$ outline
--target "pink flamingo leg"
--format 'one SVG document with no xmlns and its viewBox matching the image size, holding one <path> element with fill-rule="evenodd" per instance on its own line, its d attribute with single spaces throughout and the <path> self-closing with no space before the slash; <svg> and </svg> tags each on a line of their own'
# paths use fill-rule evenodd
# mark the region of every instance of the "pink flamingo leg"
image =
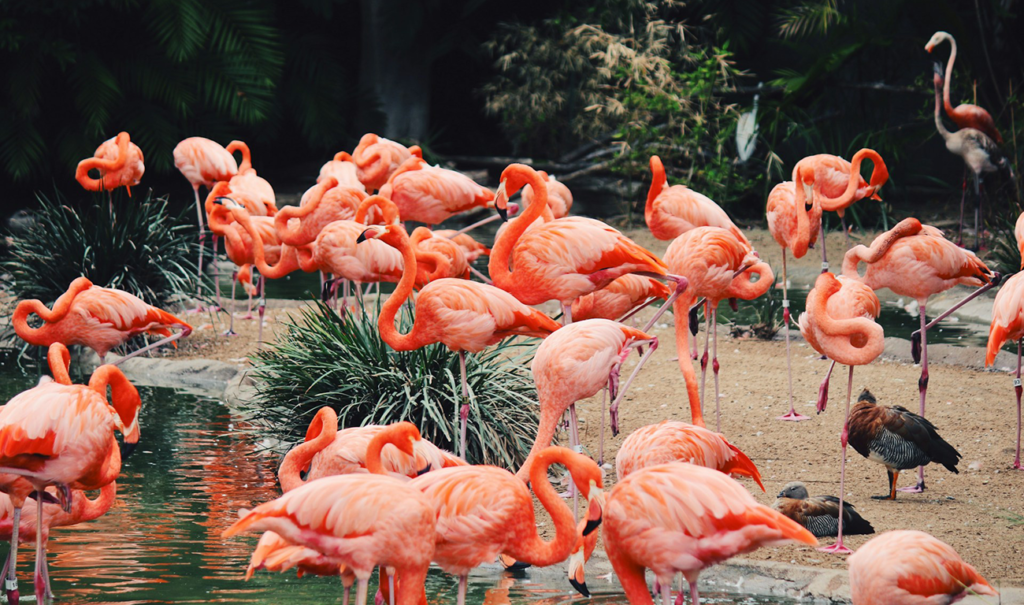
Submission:
<svg viewBox="0 0 1024 605">
<path fill-rule="evenodd" d="M 789 421 L 798 421 L 809 420 L 810 418 L 795 411 L 794 403 L 793 388 L 792 368 L 790 344 L 790 302 L 788 298 L 786 251 L 787 249 L 783 248 L 783 272 L 782 277 L 784 294 L 783 305 L 783 316 L 785 335 L 787 358 L 787 364 L 790 408 L 789 412 L 777 418 L 778 420 Z"/>
<path fill-rule="evenodd" d="M 199 233 L 199 252 L 197 270 L 197 306 L 192 312 L 197 313 L 205 311 L 201 302 L 202 288 L 203 264 L 205 234 L 205 228 L 203 218 L 203 209 L 198 194 L 198 185 L 193 186 L 198 217 Z"/>
<path fill-rule="evenodd" d="M 45 553 L 43 545 L 43 541 L 39 535 L 36 540 L 36 553 L 34 583 L 35 593 L 38 602 L 42 602 L 45 597 L 45 581 L 42 574 L 42 569 L 45 565 Z M 41 493 L 37 491 L 35 495 L 37 510 L 37 520 L 43 520 L 43 497 Z M 41 534 L 41 530 L 37 530 L 37 534 Z"/>
<path fill-rule="evenodd" d="M 266 278 L 261 274 L 258 279 L 259 281 L 258 292 L 259 296 L 258 305 L 258 322 L 259 320 L 258 333 L 257 348 L 261 350 L 263 342 L 263 327 L 266 304 L 265 295 L 265 288 Z"/>
<path fill-rule="evenodd" d="M 604 463 L 604 446 L 606 421 L 607 403 L 606 397 L 608 392 L 608 388 L 607 386 L 601 390 L 601 424 L 599 446 L 598 466 L 605 464 Z"/>
<path fill-rule="evenodd" d="M 676 299 L 685 291 L 689 284 L 687 279 L 683 277 L 669 275 L 667 278 L 675 283 L 675 288 L 672 294 L 652 317 L 641 331 L 646 332 L 650 330 L 664 313 L 671 308 Z"/>
<path fill-rule="evenodd" d="M 926 394 L 929 378 L 927 355 L 927 334 L 926 305 L 920 303 L 921 339 L 921 361 L 922 371 L 919 380 L 920 404 L 920 416 L 925 417 Z M 908 493 L 921 493 L 925 490 L 924 475 L 924 468 L 922 465 L 919 469 L 919 480 L 916 485 L 897 489 L 897 491 Z"/>
<path fill-rule="evenodd" d="M 19 601 L 19 593 L 16 572 L 16 568 L 19 539 L 19 530 L 21 514 L 21 507 L 13 509 L 13 521 L 10 553 L 8 557 L 8 564 L 5 568 L 5 590 L 9 603 L 16 605 Z"/>
<path fill-rule="evenodd" d="M 246 315 L 241 317 L 242 320 L 251 320 L 254 318 L 252 314 L 252 294 L 250 290 L 248 293 L 247 311 Z"/>
<path fill-rule="evenodd" d="M 1018 341 L 1018 360 L 1016 378 L 1014 381 L 1014 386 L 1017 404 L 1017 432 L 1016 453 L 1013 468 L 1020 470 L 1022 469 L 1020 458 L 1021 442 L 1021 405 L 1022 393 L 1021 372 L 1021 364 L 1022 342 L 1024 342 L 1024 337 Z"/>
<path fill-rule="evenodd" d="M 658 341 L 656 337 L 651 339 L 648 350 L 643 355 L 637 365 L 624 384 L 619 389 L 619 374 L 622 362 L 629 353 L 628 349 L 619 362 L 614 365 L 609 376 L 609 393 L 613 401 L 609 410 L 612 434 L 616 437 L 619 433 L 618 408 L 630 385 L 646 362 L 658 347 Z M 641 346 L 648 343 L 641 341 L 631 343 L 630 348 L 634 345 Z"/>
<path fill-rule="evenodd" d="M 562 320 L 563 326 L 571 324 L 572 322 L 571 305 L 562 304 L 562 308 L 563 314 Z"/>
<path fill-rule="evenodd" d="M 460 411 L 460 456 L 466 461 L 466 450 L 467 428 L 468 417 L 470 409 L 470 397 L 467 379 L 466 360 L 464 351 L 459 351 L 460 372 L 462 387 L 462 396 L 463 402 Z"/>
<path fill-rule="evenodd" d="M 459 577 L 458 591 L 457 598 L 457 605 L 465 605 L 465 600 L 467 589 L 468 579 L 468 575 L 463 575 Z"/>
<path fill-rule="evenodd" d="M 488 277 L 475 268 L 470 265 L 469 268 L 470 272 L 477 277 L 483 282 L 488 284 L 493 285 L 492 280 Z"/>
<path fill-rule="evenodd" d="M 828 397 L 828 388 L 831 374 L 837 362 L 832 361 L 828 371 L 819 388 L 819 396 L 816 407 L 818 413 L 825 411 Z"/>
<path fill-rule="evenodd" d="M 582 453 L 582 448 L 578 428 L 578 415 L 575 407 L 575 403 L 569 405 L 568 411 L 569 415 L 569 434 L 570 448 L 578 453 Z M 579 501 L 578 503 L 579 494 L 574 482 L 570 480 L 568 487 L 567 494 L 571 494 L 573 498 L 573 510 L 574 518 L 578 519 L 579 515 Z"/>
<path fill-rule="evenodd" d="M 357 579 L 356 601 L 356 605 L 366 605 L 368 593 L 368 579 Z"/>
<path fill-rule="evenodd" d="M 853 374 L 854 366 L 849 366 L 848 393 L 843 427 L 841 435 L 841 472 L 839 494 L 839 507 L 838 530 L 837 542 L 830 546 L 817 549 L 823 552 L 837 554 L 852 554 L 852 550 L 844 546 L 843 541 L 843 523 L 845 488 L 845 475 L 846 453 L 848 442 L 848 421 L 852 394 Z"/>
<path fill-rule="evenodd" d="M 218 236 L 214 233 L 212 236 L 213 251 L 214 275 L 216 294 L 216 305 L 217 309 L 220 309 L 222 305 L 221 298 L 220 269 L 218 255 Z"/>
<path fill-rule="evenodd" d="M 237 335 L 233 328 L 237 303 L 235 299 L 237 280 L 237 272 L 232 272 L 231 304 L 229 326 L 228 330 L 222 334 L 225 336 L 230 336 Z"/>
<path fill-rule="evenodd" d="M 829 266 L 826 253 L 827 243 L 827 235 L 823 223 L 824 212 L 819 217 L 819 229 L 821 241 L 822 265 L 821 273 L 828 272 Z"/>
<path fill-rule="evenodd" d="M 714 376 L 715 389 L 716 417 L 716 432 L 721 432 L 720 423 L 720 400 L 719 373 L 720 365 L 717 358 L 717 329 L 713 329 L 712 368 Z M 712 327 L 717 328 L 717 307 L 712 312 Z"/>
<path fill-rule="evenodd" d="M 183 331 L 155 342 L 124 356 L 111 364 L 118 365 L 131 358 L 139 355 L 143 353 L 170 343 L 179 340 L 180 338 L 188 336 L 191 332 L 192 328 L 186 325 L 178 325 L 170 327 L 180 327 Z"/>
<path fill-rule="evenodd" d="M 705 407 L 705 385 L 706 373 L 709 357 L 709 344 L 711 331 L 713 328 L 711 321 L 712 314 L 710 310 L 710 304 L 706 300 L 704 309 L 705 317 L 705 343 L 704 352 L 700 361 L 701 373 L 700 397 L 702 412 Z"/>
</svg>

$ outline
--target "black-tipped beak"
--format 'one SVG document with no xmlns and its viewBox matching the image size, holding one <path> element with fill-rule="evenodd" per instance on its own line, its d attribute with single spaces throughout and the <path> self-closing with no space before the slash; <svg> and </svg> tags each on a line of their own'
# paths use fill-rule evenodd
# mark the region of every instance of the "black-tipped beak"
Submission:
<svg viewBox="0 0 1024 605">
<path fill-rule="evenodd" d="M 594 520 L 588 520 L 584 528 L 582 535 L 587 536 L 594 531 L 600 526 L 601 522 L 601 518 Z"/>
<path fill-rule="evenodd" d="M 508 218 L 508 213 L 507 208 L 499 207 L 496 206 L 496 210 L 498 214 L 503 222 L 507 222 Z"/>
<path fill-rule="evenodd" d="M 35 492 L 30 493 L 28 497 L 36 500 L 38 494 L 42 493 L 41 499 L 43 503 L 54 504 L 60 505 L 61 503 L 60 499 L 48 492 L 37 492 L 33 491 Z"/>
<path fill-rule="evenodd" d="M 527 569 L 531 567 L 531 564 L 520 561 L 516 561 L 510 565 L 506 567 L 507 570 L 514 571 L 518 571 Z"/>
<path fill-rule="evenodd" d="M 364 230 L 357 238 L 356 242 L 357 244 L 362 243 L 362 242 L 367 240 L 366 232 Z"/>
<path fill-rule="evenodd" d="M 214 198 L 213 203 L 219 205 L 224 205 L 225 200 L 226 201 L 233 201 L 232 199 L 227 197 L 222 196 L 220 197 Z"/>
<path fill-rule="evenodd" d="M 580 583 L 575 580 L 575 578 L 570 578 L 569 580 L 574 589 L 578 592 L 583 596 L 587 598 L 592 597 L 585 582 Z"/>
<path fill-rule="evenodd" d="M 120 452 L 122 460 L 126 460 L 136 448 L 138 444 L 136 443 L 122 443 L 120 446 Z"/>
<path fill-rule="evenodd" d="M 431 466 L 429 463 L 428 465 L 421 469 L 417 471 L 417 476 L 421 476 L 431 471 Z"/>
</svg>

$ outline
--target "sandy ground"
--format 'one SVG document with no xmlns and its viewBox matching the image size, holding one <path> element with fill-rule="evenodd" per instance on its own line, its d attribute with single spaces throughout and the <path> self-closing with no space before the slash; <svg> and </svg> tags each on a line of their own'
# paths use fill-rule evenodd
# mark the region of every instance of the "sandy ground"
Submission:
<svg viewBox="0 0 1024 605">
<path fill-rule="evenodd" d="M 940 467 L 928 467 L 926 493 L 900 494 L 895 502 L 871 500 L 870 496 L 887 492 L 885 468 L 858 455 L 852 448 L 848 451 L 846 497 L 877 530 L 921 529 L 949 543 L 994 584 L 1024 585 L 1024 472 L 1011 469 L 1016 426 L 1016 410 L 1011 376 L 933 363 L 928 394 L 928 416 L 943 437 L 964 455 L 957 476 Z M 842 365 L 834 373 L 828 410 L 819 416 L 813 413 L 818 386 L 829 365 L 800 340 L 793 343 L 794 392 L 798 411 L 813 417 L 809 422 L 791 423 L 774 420 L 788 409 L 784 343 L 732 339 L 726 326 L 719 327 L 722 434 L 751 457 L 761 471 L 768 493 L 761 493 L 752 481 L 741 479 L 759 501 L 770 505 L 785 482 L 803 480 L 812 494 L 838 494 L 840 454 L 839 435 L 843 419 L 847 373 Z M 605 443 L 605 459 L 611 463 L 621 441 L 633 429 L 667 418 L 690 419 L 679 363 L 670 360 L 674 355 L 672 319 L 669 314 L 653 331 L 664 343 L 635 382 L 620 409 L 622 433 Z M 169 356 L 203 357 L 239 362 L 253 349 L 256 322 L 236 320 L 237 337 L 221 338 L 228 316 L 221 313 L 212 323 L 208 314 L 191 316 L 198 330 Z M 881 404 L 902 405 L 917 412 L 919 366 L 895 360 L 880 359 L 854 372 L 853 398 L 865 387 L 871 390 Z M 845 569 L 844 557 L 823 554 L 807 547 L 789 546 L 757 550 L 751 557 L 828 568 Z M 579 402 L 583 442 L 590 455 L 597 456 L 600 419 L 600 398 Z M 765 230 L 750 231 L 752 242 L 772 264 L 779 267 L 779 249 Z M 816 250 L 789 267 L 812 280 L 821 263 Z M 283 316 L 296 310 L 287 302 L 284 307 L 269 309 L 265 337 L 270 341 Z M 630 233 L 638 242 L 661 254 L 667 246 L 642 230 Z M 838 266 L 843 243 L 841 233 L 829 237 L 829 255 Z M 709 374 L 706 419 L 714 427 L 713 380 Z M 867 538 L 858 536 L 847 539 L 852 549 L 864 543 Z M 914 472 L 902 475 L 900 485 L 912 485 Z M 614 471 L 608 471 L 608 486 L 613 482 Z M 551 523 L 541 517 L 546 530 Z"/>
</svg>

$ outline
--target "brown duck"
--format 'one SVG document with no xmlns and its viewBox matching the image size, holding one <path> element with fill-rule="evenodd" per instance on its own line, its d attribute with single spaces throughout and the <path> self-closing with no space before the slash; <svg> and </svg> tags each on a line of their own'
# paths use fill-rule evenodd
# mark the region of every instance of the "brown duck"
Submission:
<svg viewBox="0 0 1024 605">
<path fill-rule="evenodd" d="M 895 500 L 898 472 L 935 462 L 941 464 L 954 473 L 958 473 L 956 466 L 963 456 L 941 437 L 932 423 L 900 406 L 879 406 L 872 394 L 865 389 L 861 394 L 849 417 L 848 423 L 849 443 L 862 456 L 886 466 L 889 480 L 889 494 L 871 498 Z"/>
<path fill-rule="evenodd" d="M 786 484 L 773 504 L 773 508 L 806 528 L 816 537 L 834 537 L 838 535 L 839 498 L 832 496 L 819 496 L 809 497 L 805 483 L 797 481 Z M 843 509 L 843 535 L 859 535 L 876 533 L 873 526 L 859 514 L 849 502 L 845 502 Z"/>
</svg>

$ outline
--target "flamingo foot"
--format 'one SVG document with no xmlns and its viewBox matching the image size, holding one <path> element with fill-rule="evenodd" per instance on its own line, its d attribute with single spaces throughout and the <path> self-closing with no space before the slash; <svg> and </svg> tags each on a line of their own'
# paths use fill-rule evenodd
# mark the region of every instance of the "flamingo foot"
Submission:
<svg viewBox="0 0 1024 605">
<path fill-rule="evenodd" d="M 777 420 L 798 422 L 801 421 L 810 420 L 811 418 L 807 416 L 801 414 L 797 412 L 792 408 L 789 412 L 783 415 L 776 418 Z"/>
<path fill-rule="evenodd" d="M 1024 470 L 1024 465 L 1023 467 L 1019 459 L 1014 462 L 1014 463 L 1012 467 L 1016 470 Z"/>
<path fill-rule="evenodd" d="M 20 594 L 17 585 L 17 581 L 5 580 L 5 589 L 7 596 L 8 603 L 12 605 L 18 605 L 20 598 Z"/>
<path fill-rule="evenodd" d="M 833 545 L 825 547 L 817 548 L 818 551 L 833 554 L 838 554 L 843 555 L 852 554 L 853 551 L 845 546 L 841 540 Z"/>
<path fill-rule="evenodd" d="M 233 336 L 237 336 L 239 334 L 231 329 L 229 329 L 222 332 L 223 337 L 224 336 L 228 336 L 227 337 Z"/>
<path fill-rule="evenodd" d="M 906 493 L 923 493 L 925 490 L 925 485 L 922 483 L 918 483 L 917 485 L 899 488 L 895 491 Z"/>
<path fill-rule="evenodd" d="M 34 586 L 37 603 L 42 603 L 45 599 L 46 588 L 44 579 L 40 572 L 36 572 L 34 575 Z"/>
<path fill-rule="evenodd" d="M 255 318 L 251 312 L 243 316 L 238 319 L 245 320 L 251 320 L 255 319 Z"/>
</svg>

